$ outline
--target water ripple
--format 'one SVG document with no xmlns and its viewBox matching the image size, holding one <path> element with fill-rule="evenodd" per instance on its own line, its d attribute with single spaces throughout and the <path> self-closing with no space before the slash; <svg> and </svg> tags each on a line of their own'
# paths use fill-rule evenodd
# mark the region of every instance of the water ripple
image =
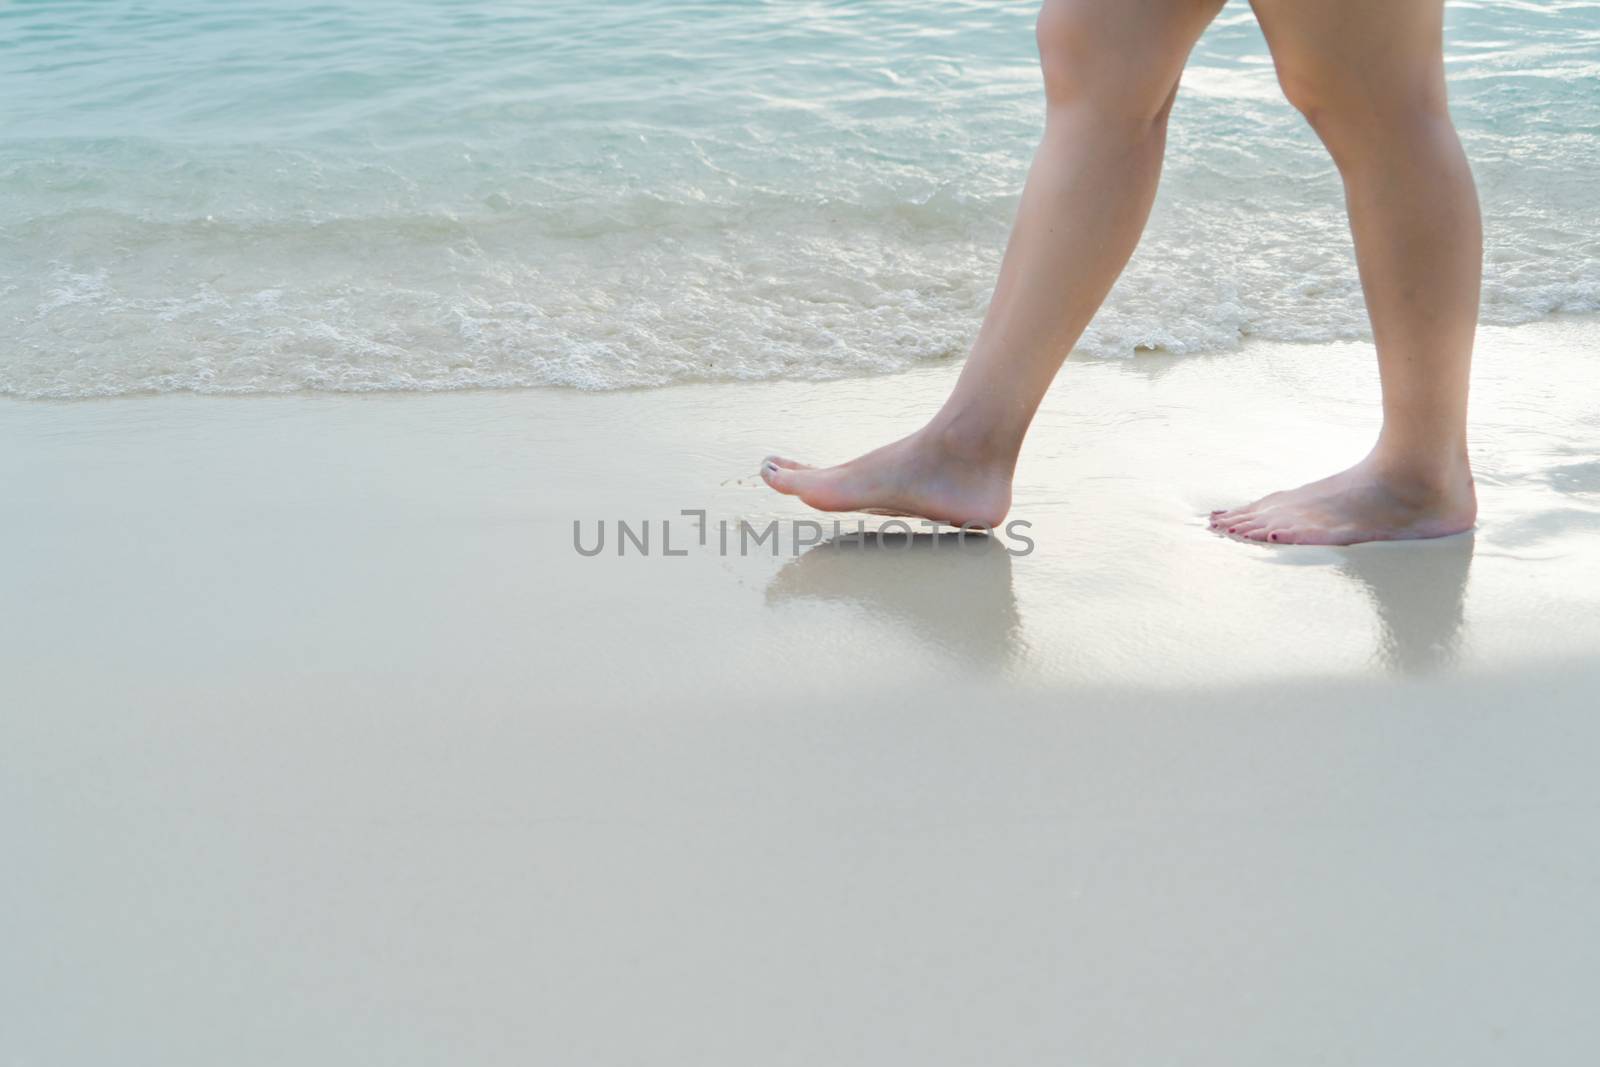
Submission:
<svg viewBox="0 0 1600 1067">
<path fill-rule="evenodd" d="M 817 377 L 890 371 L 963 353 L 980 317 L 1042 117 L 1030 3 L 1010 0 L 610 0 L 544 0 L 533 6 L 474 0 L 237 0 L 56 0 L 0 7 L 0 187 L 0 394 L 63 397 L 184 389 L 212 392 L 520 386 L 629 387 L 698 379 Z M 1146 241 L 1082 345 L 1091 354 L 1225 349 L 1247 336 L 1312 341 L 1365 337 L 1367 329 L 1337 182 L 1319 146 L 1280 97 L 1255 19 L 1234 0 L 1197 49 L 1174 117 L 1168 171 Z M 1482 187 L 1489 231 L 1484 319 L 1499 324 L 1600 309 L 1600 2 L 1461 0 L 1448 9 L 1452 101 Z"/>
</svg>

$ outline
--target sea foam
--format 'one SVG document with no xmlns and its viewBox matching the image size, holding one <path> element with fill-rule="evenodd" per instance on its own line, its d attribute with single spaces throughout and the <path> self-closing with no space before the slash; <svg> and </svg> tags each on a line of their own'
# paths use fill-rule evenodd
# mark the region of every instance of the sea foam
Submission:
<svg viewBox="0 0 1600 1067">
<path fill-rule="evenodd" d="M 0 9 L 0 93 L 8 100 L 0 154 L 0 394 L 47 399 L 169 391 L 424 390 L 533 386 L 609 389 L 702 380 L 832 377 L 897 370 L 963 355 L 981 319 L 1043 113 L 1028 4 L 945 0 L 802 3 L 547 2 L 511 12 L 490 4 L 245 2 L 228 7 L 166 0 L 129 9 L 77 2 Z M 1319 145 L 1279 95 L 1264 44 L 1247 6 L 1233 2 L 1197 48 L 1173 118 L 1165 180 L 1144 244 L 1079 346 L 1089 356 L 1226 350 L 1248 337 L 1313 342 L 1368 336 L 1338 180 Z M 1488 232 L 1483 320 L 1504 325 L 1600 308 L 1600 2 L 1451 4 L 1448 39 L 1453 107 L 1480 182 Z"/>
</svg>

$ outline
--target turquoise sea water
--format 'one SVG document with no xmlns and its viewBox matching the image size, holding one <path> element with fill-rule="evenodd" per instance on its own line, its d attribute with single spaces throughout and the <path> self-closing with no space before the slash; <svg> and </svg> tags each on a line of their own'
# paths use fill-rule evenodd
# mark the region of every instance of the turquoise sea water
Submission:
<svg viewBox="0 0 1600 1067">
<path fill-rule="evenodd" d="M 402 0 L 34 0 L 0 7 L 0 394 L 58 398 L 156 391 L 230 392 L 556 386 L 610 388 L 709 379 L 830 376 L 901 368 L 963 353 L 981 315 L 1043 114 L 1031 30 L 1037 3 L 1006 0 Z M 1225 349 L 1247 336 L 1313 341 L 1366 335 L 1338 182 L 1320 149 L 1279 95 L 1250 9 L 1234 0 L 1197 48 L 1174 116 L 1166 181 L 1145 244 L 1081 347 L 1094 354 Z M 1460 0 L 1448 8 L 1453 105 L 1482 187 L 1489 238 L 1484 321 L 1507 324 L 1600 307 L 1600 0 Z"/>
</svg>

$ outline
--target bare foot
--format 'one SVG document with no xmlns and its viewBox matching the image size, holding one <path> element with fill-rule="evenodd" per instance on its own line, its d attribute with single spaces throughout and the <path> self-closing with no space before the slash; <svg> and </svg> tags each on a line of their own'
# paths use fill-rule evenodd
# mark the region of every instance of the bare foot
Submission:
<svg viewBox="0 0 1600 1067">
<path fill-rule="evenodd" d="M 838 466 L 815 468 L 774 456 L 763 461 L 761 475 L 771 487 L 825 512 L 858 511 L 922 518 L 954 525 L 999 526 L 1009 509 L 1014 457 L 988 455 L 960 447 L 936 430 L 926 428 L 906 438 Z"/>
<path fill-rule="evenodd" d="M 1477 508 L 1471 473 L 1464 458 L 1444 477 L 1423 479 L 1383 473 L 1381 463 L 1370 457 L 1349 470 L 1299 488 L 1275 493 L 1243 507 L 1212 512 L 1210 526 L 1218 533 L 1255 541 L 1293 544 L 1348 545 L 1362 542 L 1442 537 L 1470 529 L 1475 521 Z"/>
</svg>

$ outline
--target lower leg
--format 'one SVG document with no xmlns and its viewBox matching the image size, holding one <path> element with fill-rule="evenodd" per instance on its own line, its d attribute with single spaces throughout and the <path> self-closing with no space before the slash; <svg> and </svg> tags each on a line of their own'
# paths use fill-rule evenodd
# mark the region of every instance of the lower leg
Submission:
<svg viewBox="0 0 1600 1067">
<path fill-rule="evenodd" d="M 1472 527 L 1476 506 L 1466 449 L 1467 394 L 1481 271 L 1481 227 L 1472 176 L 1446 109 L 1440 36 L 1441 3 L 1379 0 L 1256 0 L 1287 91 L 1326 142 L 1343 176 L 1358 262 L 1378 353 L 1383 393 L 1383 427 L 1371 454 L 1349 471 L 1212 516 L 1215 528 L 1256 540 L 1333 543 L 1443 536 Z"/>
<path fill-rule="evenodd" d="M 997 525 L 1009 507 L 1012 475 L 1026 429 L 1061 363 L 1122 269 L 1141 233 L 1159 173 L 1164 130 L 1157 120 L 1136 131 L 1117 124 L 1103 125 L 1087 114 L 1052 114 L 1029 176 L 989 311 L 951 396 L 926 426 L 909 437 L 837 467 L 816 470 L 798 467 L 773 456 L 762 469 L 767 483 L 824 510 L 880 510 L 952 522 Z"/>
<path fill-rule="evenodd" d="M 1470 363 L 1478 312 L 1482 255 L 1481 224 L 1473 179 L 1456 132 L 1442 107 L 1418 109 L 1367 141 L 1343 168 L 1357 257 L 1377 347 L 1383 395 L 1383 427 L 1373 456 L 1376 462 L 1399 477 L 1444 485 L 1466 470 L 1466 425 Z"/>
<path fill-rule="evenodd" d="M 835 468 L 812 469 L 772 456 L 762 466 L 767 483 L 824 510 L 871 510 L 914 515 L 948 522 L 998 525 L 1009 507 L 1012 475 L 1025 432 L 1058 369 L 1132 254 L 1148 216 L 1159 179 L 1167 119 L 1186 54 L 1221 0 L 1048 0 L 1039 28 L 1048 99 L 1046 130 L 1029 175 L 989 309 L 954 391 L 929 424 L 909 437 Z"/>
</svg>

